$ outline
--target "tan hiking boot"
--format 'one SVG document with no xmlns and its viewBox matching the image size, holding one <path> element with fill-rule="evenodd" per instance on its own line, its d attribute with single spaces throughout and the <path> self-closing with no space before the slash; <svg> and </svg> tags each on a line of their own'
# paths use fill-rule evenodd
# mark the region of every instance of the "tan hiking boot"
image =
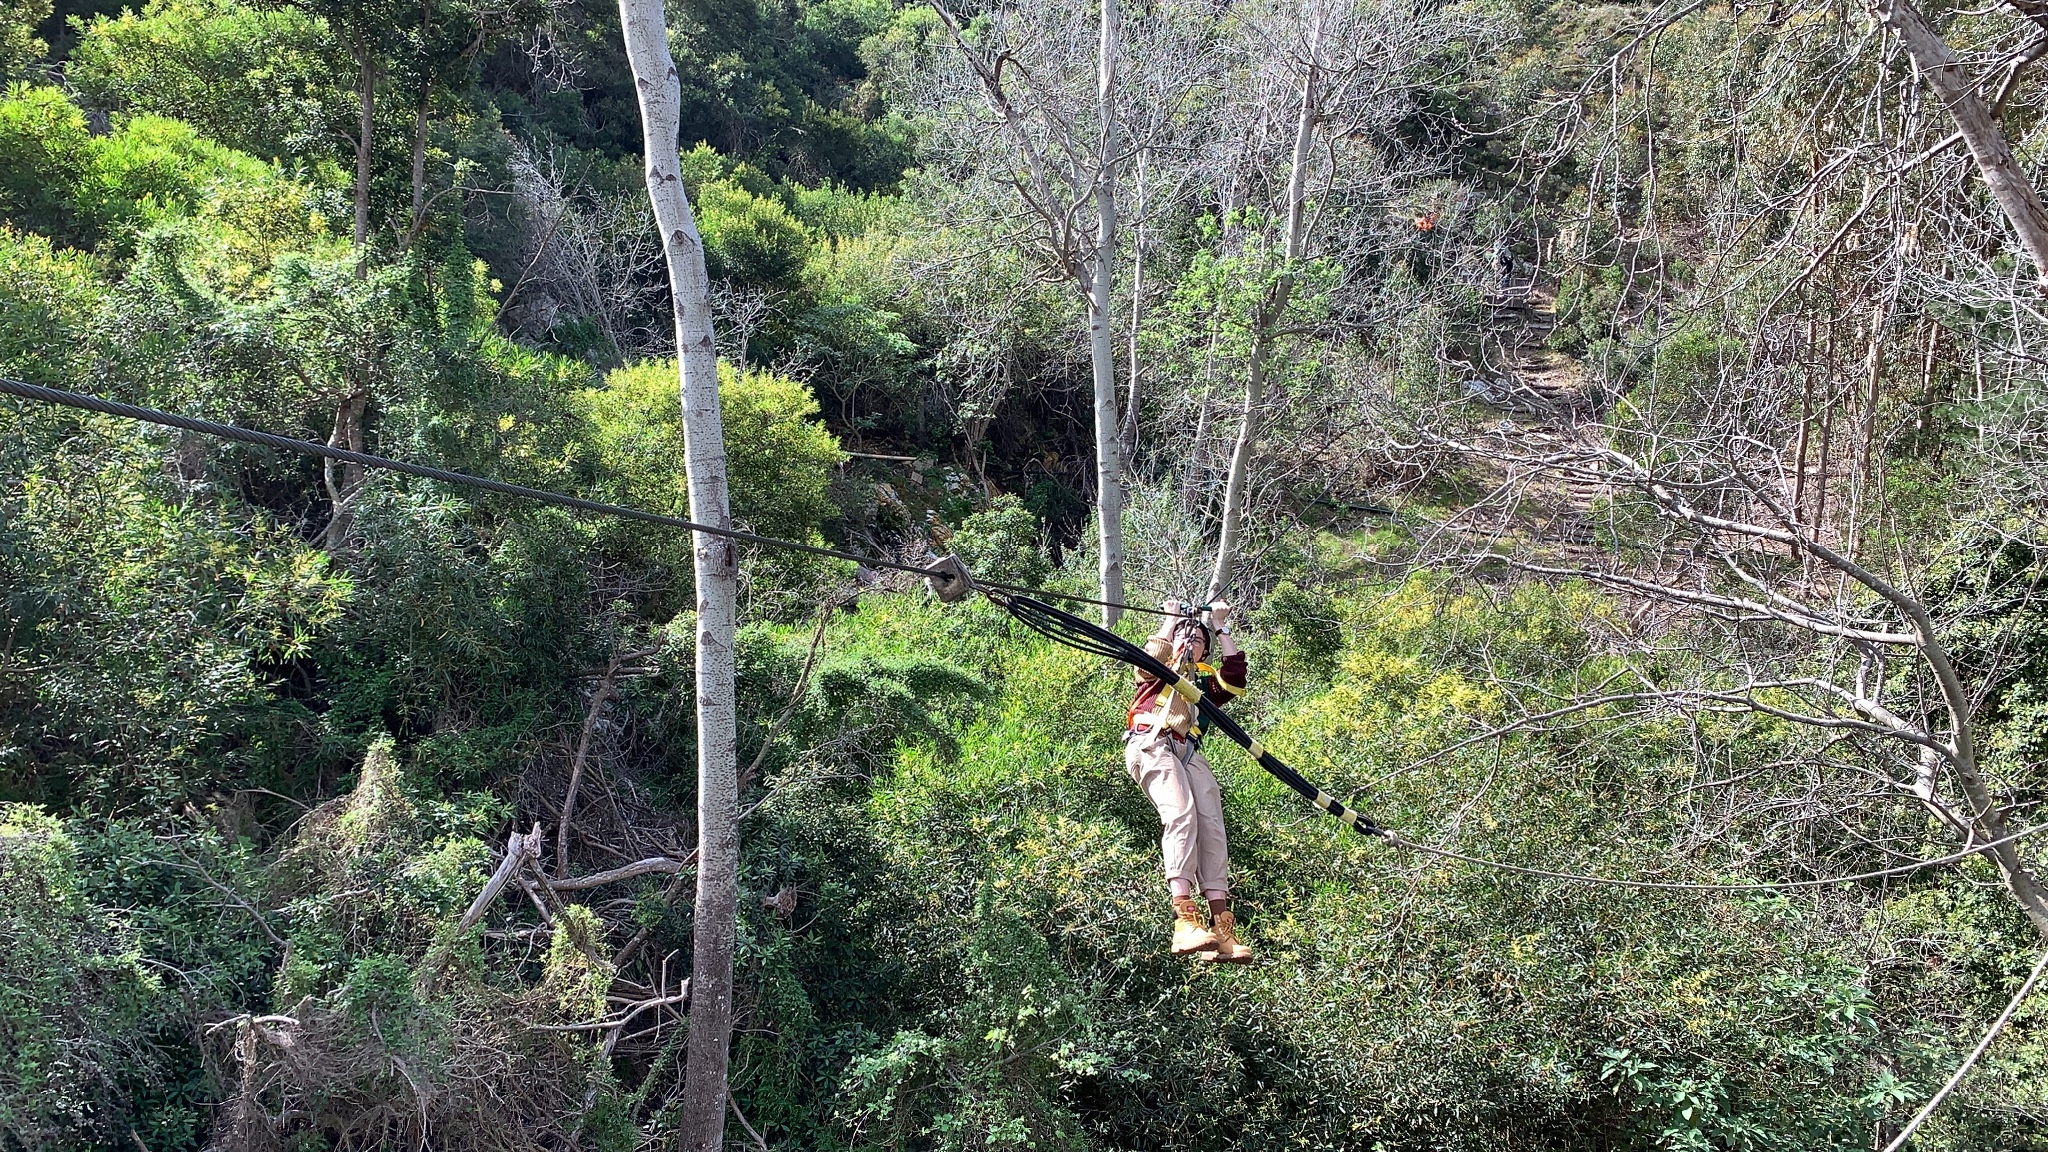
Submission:
<svg viewBox="0 0 2048 1152">
<path fill-rule="evenodd" d="M 1239 942 L 1236 935 L 1234 913 L 1227 909 L 1213 913 L 1212 922 L 1215 951 L 1203 959 L 1220 963 L 1249 964 L 1255 959 L 1254 950 Z"/>
<path fill-rule="evenodd" d="M 1176 913 L 1172 941 L 1172 955 L 1185 956 L 1214 950 L 1218 945 L 1217 937 L 1205 926 L 1202 903 L 1194 897 L 1176 897 L 1172 901 Z"/>
</svg>

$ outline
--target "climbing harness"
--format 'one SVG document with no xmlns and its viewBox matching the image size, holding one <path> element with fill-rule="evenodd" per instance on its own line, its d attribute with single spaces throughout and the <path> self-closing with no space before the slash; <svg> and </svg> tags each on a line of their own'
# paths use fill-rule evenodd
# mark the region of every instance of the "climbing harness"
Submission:
<svg viewBox="0 0 2048 1152">
<path fill-rule="evenodd" d="M 919 565 L 786 540 L 557 493 L 156 410 L 0 377 L 0 392 L 47 405 L 74 408 L 281 450 L 343 461 L 586 512 L 641 521 L 763 546 L 919 574 L 943 603 L 958 603 L 977 591 L 1016 620 L 1062 645 L 1130 665 L 1160 680 L 1193 705 L 1207 725 L 1238 743 L 1259 766 L 1323 811 L 1359 833 L 1420 854 L 1527 877 L 1636 890 L 1758 892 L 1812 888 L 1908 875 L 1926 868 L 1955 863 L 2047 830 L 2047 822 L 1941 857 L 1853 875 L 1794 881 L 1743 883 L 1703 883 L 1632 880 L 1544 869 L 1467 855 L 1404 838 L 1316 788 L 1209 701 L 1200 687 L 1133 643 L 1111 631 L 1045 603 L 1043 597 L 1166 617 L 1197 619 L 1195 612 L 1174 612 L 1077 595 L 976 580 L 954 555 Z"/>
</svg>

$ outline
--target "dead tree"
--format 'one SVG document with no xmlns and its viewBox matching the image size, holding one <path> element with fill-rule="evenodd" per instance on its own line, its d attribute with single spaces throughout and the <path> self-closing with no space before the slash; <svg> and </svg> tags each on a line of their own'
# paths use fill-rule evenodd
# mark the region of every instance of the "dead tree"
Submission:
<svg viewBox="0 0 2048 1152">
<path fill-rule="evenodd" d="M 1088 318 L 1097 492 L 1100 596 L 1109 602 L 1124 600 L 1124 547 L 1122 529 L 1124 462 L 1120 435 L 1112 307 L 1114 265 L 1119 239 L 1117 183 L 1126 145 L 1119 119 L 1119 68 L 1124 51 L 1116 0 L 1101 3 L 1095 30 L 1095 84 L 1087 96 L 1072 89 L 1065 76 L 1079 60 L 1078 23 L 1056 6 L 1004 12 L 973 33 L 941 2 L 932 6 L 946 26 L 1003 141 L 1004 167 L 1018 170 L 998 179 L 1034 223 L 1033 248 L 1051 274 L 1073 285 L 1083 299 Z M 1120 611 L 1104 608 L 1105 623 L 1114 624 Z"/>
<path fill-rule="evenodd" d="M 1223 596 L 1241 559 L 1256 456 L 1270 416 L 1276 377 L 1288 356 L 1302 353 L 1301 326 L 1291 310 L 1311 259 L 1356 256 L 1397 184 L 1425 173 L 1431 163 L 1391 144 L 1392 127 L 1409 108 L 1413 74 L 1449 33 L 1452 19 L 1344 0 L 1300 0 L 1250 15 L 1237 24 L 1228 100 L 1209 126 L 1211 196 L 1227 222 L 1219 237 L 1225 254 L 1243 256 L 1258 248 L 1250 274 L 1261 276 L 1260 289 L 1240 314 L 1218 319 L 1241 330 L 1243 399 L 1227 465 L 1209 598 Z"/>
<path fill-rule="evenodd" d="M 1645 675 L 1641 696 L 1669 707 L 1743 711 L 1780 718 L 1821 732 L 1865 737 L 1900 752 L 1875 768 L 1889 796 L 1918 805 L 1952 831 L 1962 847 L 1986 847 L 2014 901 L 2042 938 L 2048 941 L 2048 888 L 2006 816 L 2011 797 L 2001 796 L 1983 766 L 1979 734 L 1985 684 L 1966 679 L 1950 639 L 1953 610 L 1943 614 L 1914 582 L 1926 575 L 1901 559 L 1888 567 L 1851 556 L 1846 548 L 1804 521 L 1789 503 L 1790 473 L 1783 449 L 1739 432 L 1691 439 L 1584 427 L 1570 440 L 1537 441 L 1497 431 L 1440 438 L 1436 442 L 1497 479 L 1495 489 L 1510 505 L 1538 485 L 1568 481 L 1597 484 L 1617 501 L 1613 530 L 1625 532 L 1634 514 L 1648 514 L 1647 528 L 1629 534 L 1631 564 L 1611 552 L 1561 556 L 1509 532 L 1478 553 L 1471 529 L 1449 524 L 1437 540 L 1475 564 L 1504 563 L 1519 573 L 1546 579 L 1580 579 L 1630 598 L 1679 608 L 1694 621 L 1779 632 L 1780 669 L 1768 672 L 1732 665 L 1721 681 L 1672 687 Z"/>
<path fill-rule="evenodd" d="M 1950 113 L 1995 203 L 2006 217 L 2033 264 L 2039 290 L 2048 292 L 2048 210 L 2015 158 L 1990 104 L 1979 91 L 1977 82 L 1911 0 L 1873 0 L 1872 16 L 1897 35 L 1916 67 Z"/>
</svg>

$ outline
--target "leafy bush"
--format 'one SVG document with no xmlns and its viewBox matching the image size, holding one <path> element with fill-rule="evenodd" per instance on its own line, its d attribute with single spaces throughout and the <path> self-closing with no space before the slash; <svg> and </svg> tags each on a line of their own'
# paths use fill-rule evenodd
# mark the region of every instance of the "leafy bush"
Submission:
<svg viewBox="0 0 2048 1152">
<path fill-rule="evenodd" d="M 0 84 L 22 75 L 48 50 L 48 46 L 35 36 L 38 25 L 48 18 L 53 8 L 53 0 L 17 0 L 0 13 Z"/>
<path fill-rule="evenodd" d="M 179 501 L 162 474 L 144 471 L 163 459 L 152 435 L 86 420 L 83 436 L 61 437 L 61 429 L 79 427 L 65 416 L 39 413 L 13 424 L 12 451 L 0 457 L 10 495 L 0 567 L 9 588 L 42 591 L 8 603 L 15 656 L 34 668 L 6 698 L 0 719 L 9 735 L 0 775 L 9 791 L 113 806 L 166 807 L 228 776 L 274 782 L 288 764 L 299 708 L 275 696 L 267 671 L 307 655 L 317 635 L 336 620 L 351 593 L 351 582 L 294 535 L 265 520 L 245 521 L 231 507 Z M 99 519 L 110 500 L 123 511 L 112 525 Z"/>
<path fill-rule="evenodd" d="M 90 102 L 110 111 L 180 118 L 219 144 L 259 157 L 290 160 L 324 157 L 334 150 L 327 133 L 343 125 L 352 110 L 346 83 L 337 83 L 333 41 L 316 15 L 300 7 L 251 5 L 232 0 L 153 0 L 139 9 L 92 17 L 67 62 L 66 77 Z"/>
<path fill-rule="evenodd" d="M 1013 494 L 1002 494 L 989 507 L 966 518 L 948 541 L 953 552 L 978 576 L 1031 588 L 1041 587 L 1053 570 L 1043 545 L 1043 529 L 1037 517 Z"/>
<path fill-rule="evenodd" d="M 92 171 L 91 140 L 83 113 L 57 88 L 14 83 L 0 97 L 0 222 L 25 231 L 41 232 L 61 242 L 77 243 L 90 237 L 91 230 L 77 203 L 78 192 Z"/>
<path fill-rule="evenodd" d="M 1282 582 L 1271 591 L 1260 606 L 1256 619 L 1262 636 L 1267 637 L 1280 649 L 1273 654 L 1297 662 L 1312 675 L 1326 675 L 1332 670 L 1343 643 L 1341 610 L 1331 598 L 1306 591 L 1291 582 Z"/>
<path fill-rule="evenodd" d="M 220 215 L 244 219 L 256 216 L 257 204 L 274 196 L 273 185 L 284 184 L 269 165 L 209 140 L 182 121 L 153 116 L 125 119 L 114 132 L 94 142 L 92 174 L 78 193 L 80 209 L 103 238 L 115 240 L 123 250 L 131 250 L 135 234 L 151 224 L 208 209 Z M 303 235 L 306 225 L 302 196 L 295 231 Z"/>
<path fill-rule="evenodd" d="M 103 292 L 98 278 L 99 264 L 82 254 L 55 249 L 46 237 L 0 228 L 0 373 L 48 386 L 70 388 L 82 377 Z"/>
<path fill-rule="evenodd" d="M 0 1051 L 0 1144 L 12 1148 L 83 1148 L 111 1145 L 127 1137 L 129 1095 L 152 1070 L 150 1054 L 134 1042 L 145 1020 L 171 998 L 158 974 L 143 965 L 135 936 L 117 913 L 91 901 L 77 844 L 56 819 L 32 805 L 0 805 Z"/>
<path fill-rule="evenodd" d="M 808 231 L 779 200 L 754 193 L 729 179 L 710 182 L 693 189 L 699 227 L 704 240 L 707 270 L 714 280 L 727 280 L 762 289 L 786 291 L 794 287 L 814 243 Z"/>
<path fill-rule="evenodd" d="M 803 384 L 759 370 L 742 373 L 721 362 L 720 393 L 727 459 L 729 503 L 735 526 L 760 534 L 805 542 L 819 542 L 821 526 L 835 511 L 827 491 L 835 468 L 844 458 L 834 437 L 819 420 L 817 403 Z M 588 428 L 577 450 L 581 467 L 608 500 L 688 518 L 689 508 L 677 365 L 672 360 L 648 362 L 609 373 L 603 387 L 578 393 L 576 402 Z M 600 546 L 634 556 L 660 573 L 667 585 L 648 610 L 657 617 L 683 610 L 692 575 L 691 541 L 684 533 L 607 521 L 598 526 Z M 749 557 L 743 573 L 750 583 L 787 593 L 786 602 L 763 601 L 772 612 L 799 611 L 816 601 L 811 588 L 823 576 L 819 563 L 777 551 Z"/>
<path fill-rule="evenodd" d="M 82 249 L 110 243 L 119 256 L 133 255 L 139 234 L 152 225 L 185 217 L 203 217 L 213 233 L 204 254 L 211 267 L 233 266 L 261 255 L 267 264 L 287 242 L 307 243 L 322 232 L 310 211 L 309 191 L 268 164 L 215 142 L 182 121 L 154 115 L 123 117 L 109 134 L 90 135 L 84 115 L 59 89 L 15 84 L 0 99 L 0 221 Z"/>
</svg>

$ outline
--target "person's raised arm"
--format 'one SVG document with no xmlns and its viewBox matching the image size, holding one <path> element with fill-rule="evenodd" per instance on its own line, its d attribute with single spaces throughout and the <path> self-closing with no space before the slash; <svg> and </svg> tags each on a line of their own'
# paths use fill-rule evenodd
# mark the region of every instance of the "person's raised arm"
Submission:
<svg viewBox="0 0 2048 1152">
<path fill-rule="evenodd" d="M 1214 654 L 1218 662 L 1240 652 L 1230 629 L 1233 607 L 1226 602 L 1218 601 L 1211 604 L 1204 614 L 1205 621 L 1210 627 L 1216 638 L 1216 649 Z"/>
<path fill-rule="evenodd" d="M 1151 639 L 1164 640 L 1171 643 L 1176 628 L 1188 612 L 1188 605 L 1181 601 L 1169 599 L 1163 602 L 1161 608 L 1168 615 L 1162 616 L 1161 623 Z"/>
<path fill-rule="evenodd" d="M 1215 648 L 1211 658 L 1217 670 L 1211 681 L 1211 700 L 1220 704 L 1243 693 L 1247 684 L 1247 662 L 1229 629 L 1234 609 L 1226 602 L 1218 601 L 1212 603 L 1203 615 L 1215 638 Z"/>
<path fill-rule="evenodd" d="M 1168 600 L 1162 603 L 1162 610 L 1167 613 L 1156 632 L 1144 642 L 1143 647 L 1147 653 L 1169 665 L 1173 663 L 1173 649 L 1174 631 L 1189 608 L 1179 600 Z M 1135 677 L 1141 687 L 1155 682 L 1156 678 L 1142 669 L 1134 669 Z"/>
</svg>

